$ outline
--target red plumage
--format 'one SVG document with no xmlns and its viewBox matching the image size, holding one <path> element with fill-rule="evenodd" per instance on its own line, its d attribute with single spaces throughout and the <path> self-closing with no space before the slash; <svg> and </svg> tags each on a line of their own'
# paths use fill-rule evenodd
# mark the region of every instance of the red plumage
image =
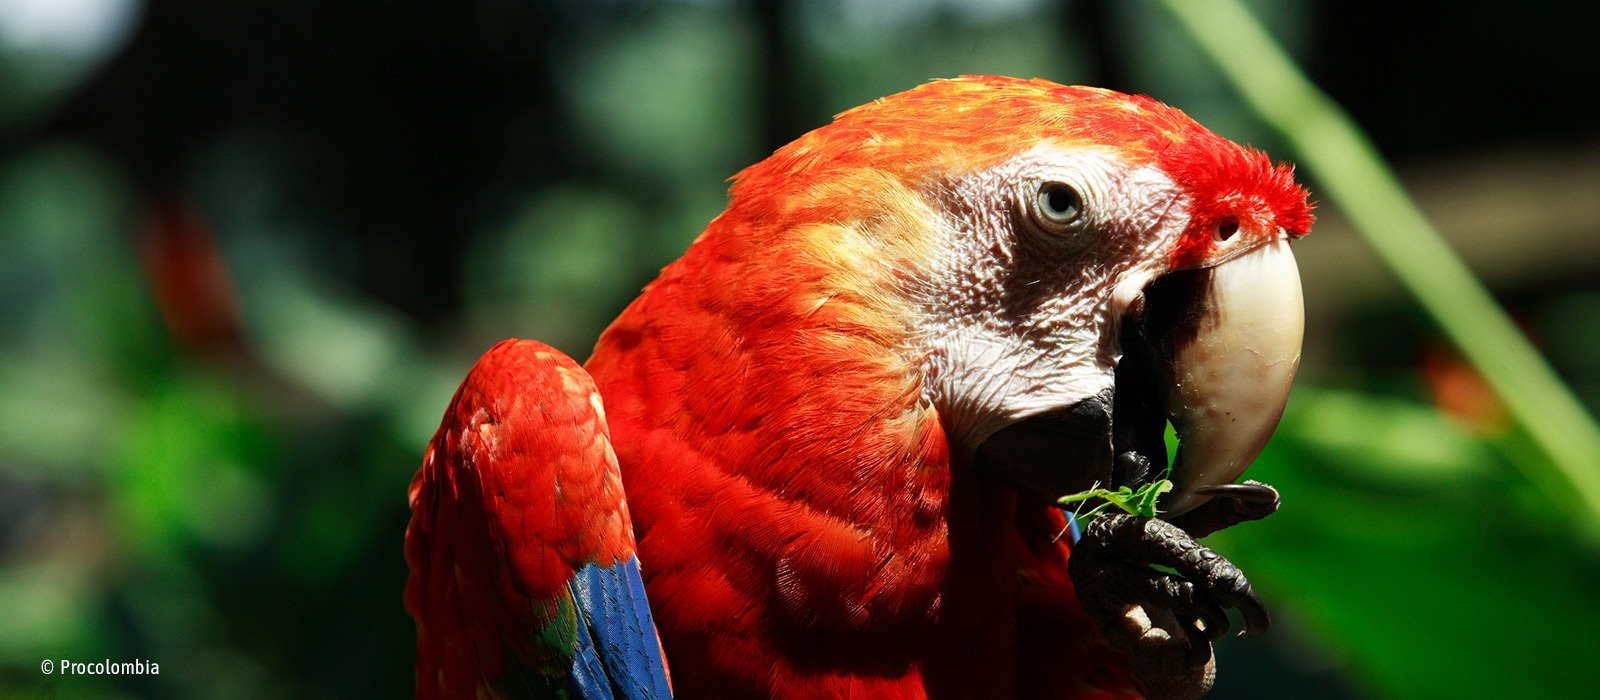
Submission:
<svg viewBox="0 0 1600 700">
<path fill-rule="evenodd" d="M 1082 676 L 1064 684 L 1060 669 L 1084 670 L 1091 629 L 1066 584 L 1066 544 L 1040 528 L 1018 528 L 1018 521 L 1049 521 L 1042 503 L 1017 504 L 1016 491 L 973 473 L 966 454 L 953 454 L 937 411 L 925 401 L 917 369 L 900 352 L 911 320 L 871 289 L 896 284 L 896 256 L 915 256 L 914 245 L 877 239 L 881 265 L 864 269 L 849 257 L 851 226 L 870 218 L 917 217 L 890 200 L 873 200 L 886 181 L 914 187 L 931 172 L 982 165 L 1019 149 L 1014 136 L 1041 120 L 1067 137 L 1109 126 L 1124 103 L 1111 93 L 1032 82 L 989 80 L 935 83 L 895 98 L 891 109 L 869 105 L 850 111 L 738 175 L 729 209 L 615 321 L 586 365 L 605 397 L 638 531 L 648 589 L 678 690 L 686 695 L 922 697 L 926 694 L 1002 697 L 1026 688 L 1030 697 L 1083 691 Z M 1064 625 L 1018 627 L 1019 608 Z M 1020 669 L 1019 649 L 1045 663 Z"/>
<path fill-rule="evenodd" d="M 1178 183 L 1194 194 L 1194 204 L 1190 212 L 1190 222 L 1172 256 L 1171 265 L 1174 269 L 1193 267 L 1210 259 L 1219 241 L 1239 230 L 1284 230 L 1292 239 L 1305 235 L 1314 221 L 1307 191 L 1293 180 L 1293 167 L 1287 164 L 1273 165 L 1267 155 L 1257 150 L 1239 147 L 1208 131 L 1203 131 L 1162 152 L 1160 159 L 1163 168 Z"/>
<path fill-rule="evenodd" d="M 634 554 L 634 539 L 628 509 L 597 392 L 585 371 L 563 354 L 533 340 L 507 340 L 487 352 L 459 388 L 410 488 L 413 517 L 406 533 L 406 556 L 412 572 L 406 586 L 406 604 L 418 623 L 418 693 L 420 697 L 472 697 L 503 682 L 510 658 L 540 674 L 564 675 L 571 652 L 534 635 L 572 613 L 566 590 L 575 570 L 589 563 L 624 561 Z"/>
<path fill-rule="evenodd" d="M 867 697 L 982 696 L 1081 696 L 1096 684 L 1126 690 L 1128 681 L 1093 645 L 1091 627 L 1076 603 L 1066 571 L 1065 520 L 1060 512 L 1036 501 L 1018 507 L 1015 493 L 954 462 L 934 410 L 920 404 L 913 380 L 886 359 L 859 352 L 820 357 L 830 340 L 847 344 L 848 337 L 814 315 L 750 329 L 728 344 L 683 341 L 696 328 L 713 328 L 730 320 L 704 307 L 673 314 L 650 313 L 657 296 L 692 296 L 695 255 L 673 268 L 607 333 L 588 366 L 607 397 L 641 538 L 650 594 L 679 691 L 686 696 L 810 697 L 857 694 Z"/>
<path fill-rule="evenodd" d="M 539 597 L 582 561 L 632 550 L 630 510 L 650 601 L 678 691 L 686 697 L 1131 697 L 1128 675 L 1096 639 L 1068 576 L 1063 514 L 974 469 L 972 447 L 953 444 L 946 419 L 930 400 L 916 342 L 919 318 L 906 288 L 939 252 L 926 233 L 941 215 L 927 200 L 940 178 L 991 167 L 1040 143 L 1116 150 L 1119 162 L 1160 167 L 1187 195 L 1194 218 L 1164 264 L 1173 269 L 1205 260 L 1218 222 L 1270 209 L 1274 225 L 1298 236 L 1310 226 L 1310 208 L 1287 168 L 1205 131 L 1181 112 L 1147 98 L 1036 81 L 974 77 L 934 83 L 851 110 L 737 175 L 728 209 L 605 331 L 586 367 L 604 401 L 617 456 L 598 477 L 573 474 L 604 445 L 605 425 L 584 410 L 591 390 L 577 368 L 545 358 L 543 346 L 498 346 L 494 352 L 534 352 L 539 362 L 481 362 L 454 401 L 414 485 L 408 602 L 419 618 L 420 648 L 493 645 L 492 628 L 447 626 L 470 605 L 505 613 L 511 627 L 528 624 L 511 603 Z M 555 507 L 531 484 L 551 478 L 554 471 L 605 507 L 561 521 L 511 522 L 505 515 Z M 548 423 L 548 445 L 503 445 L 474 436 L 509 416 Z M 459 654 L 437 671 L 442 684 L 473 677 Z M 491 495 L 482 511 L 445 495 L 475 488 Z M 453 557 L 460 568 L 495 572 L 488 578 L 455 577 L 442 563 Z M 618 467 L 630 490 L 626 506 L 611 476 Z M 470 548 L 473 539 L 492 542 L 498 557 Z M 531 374 L 493 374 L 506 365 Z"/>
</svg>

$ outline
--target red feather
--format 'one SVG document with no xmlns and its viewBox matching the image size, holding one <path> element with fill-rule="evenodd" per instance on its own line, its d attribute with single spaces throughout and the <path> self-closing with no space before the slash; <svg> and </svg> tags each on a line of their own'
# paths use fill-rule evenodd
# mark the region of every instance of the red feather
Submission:
<svg viewBox="0 0 1600 700">
<path fill-rule="evenodd" d="M 1287 164 L 1273 165 L 1265 153 L 1236 145 L 1208 131 L 1201 131 L 1164 151 L 1160 158 L 1163 169 L 1192 195 L 1189 224 L 1172 255 L 1170 266 L 1174 269 L 1191 267 L 1206 261 L 1215 249 L 1219 227 L 1231 226 L 1233 230 L 1254 231 L 1271 237 L 1281 230 L 1293 239 L 1305 235 L 1314 221 L 1307 191 L 1293 180 L 1293 167 Z"/>
<path fill-rule="evenodd" d="M 635 550 L 628 509 L 597 394 L 585 370 L 559 352 L 535 341 L 509 340 L 496 345 L 480 359 L 457 392 L 410 488 L 413 516 L 406 535 L 406 555 L 412 572 L 406 586 L 406 604 L 418 623 L 418 694 L 422 697 L 472 697 L 503 682 L 509 657 L 537 672 L 564 675 L 569 658 L 533 638 L 536 632 L 559 620 L 566 587 L 578 567 L 626 560 Z"/>
</svg>

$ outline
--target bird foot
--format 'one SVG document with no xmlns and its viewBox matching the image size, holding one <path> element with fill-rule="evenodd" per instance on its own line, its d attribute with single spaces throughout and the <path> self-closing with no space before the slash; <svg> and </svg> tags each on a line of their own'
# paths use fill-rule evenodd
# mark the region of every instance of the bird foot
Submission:
<svg viewBox="0 0 1600 700">
<path fill-rule="evenodd" d="M 1122 514 L 1101 517 L 1090 523 L 1072 552 L 1069 570 L 1081 602 L 1111 648 L 1126 657 L 1142 691 L 1153 700 L 1196 698 L 1206 694 L 1215 680 L 1216 666 L 1211 644 L 1228 632 L 1230 624 L 1225 609 L 1236 608 L 1243 617 L 1242 636 L 1257 637 L 1268 631 L 1271 619 L 1243 573 L 1225 558 L 1199 543 L 1195 535 L 1166 520 Z M 1244 521 L 1259 519 L 1277 510 L 1277 491 L 1261 483 L 1249 482 L 1213 490 L 1211 502 L 1177 518 L 1205 534 Z"/>
</svg>

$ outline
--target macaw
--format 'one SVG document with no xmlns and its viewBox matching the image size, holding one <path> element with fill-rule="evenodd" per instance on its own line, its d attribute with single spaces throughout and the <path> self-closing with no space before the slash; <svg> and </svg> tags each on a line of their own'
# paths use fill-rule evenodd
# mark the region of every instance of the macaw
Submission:
<svg viewBox="0 0 1600 700">
<path fill-rule="evenodd" d="M 1138 697 L 1195 697 L 1209 689 L 1216 669 L 1210 642 L 1228 630 L 1227 607 L 1239 610 L 1245 634 L 1264 633 L 1270 618 L 1242 572 L 1195 538 L 1276 510 L 1278 492 L 1259 482 L 1234 483 L 1275 430 L 1299 358 L 1303 314 L 1297 270 L 1287 242 L 1310 231 L 1312 205 L 1289 167 L 1222 138 L 1153 98 L 1034 80 L 970 76 L 933 82 L 850 110 L 734 176 L 727 209 L 603 333 L 585 367 L 534 341 L 505 341 L 479 360 L 452 401 L 411 486 L 406 602 L 418 625 L 418 697 L 499 697 L 520 688 L 566 697 Z M 1112 514 L 1092 520 L 1075 545 L 1058 499 L 1097 486 L 1137 486 L 1171 475 L 1160 518 Z M 1181 441 L 1170 468 L 1163 433 L 1170 421 Z"/>
</svg>

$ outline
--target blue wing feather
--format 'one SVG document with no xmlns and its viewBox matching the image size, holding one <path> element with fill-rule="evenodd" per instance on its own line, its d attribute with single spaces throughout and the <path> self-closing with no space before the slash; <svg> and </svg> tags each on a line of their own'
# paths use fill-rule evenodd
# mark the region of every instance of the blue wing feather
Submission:
<svg viewBox="0 0 1600 700">
<path fill-rule="evenodd" d="M 577 626 L 577 645 L 572 666 L 571 683 L 575 696 L 587 700 L 610 700 L 614 698 L 606 671 L 600 659 L 586 620 Z M 587 618 L 580 608 L 580 616 Z"/>
<path fill-rule="evenodd" d="M 576 572 L 570 587 L 580 615 L 578 647 L 574 660 L 573 682 L 578 696 L 587 699 L 616 697 L 631 700 L 668 698 L 672 695 L 636 557 L 630 557 L 627 561 L 605 566 L 591 564 Z"/>
</svg>

